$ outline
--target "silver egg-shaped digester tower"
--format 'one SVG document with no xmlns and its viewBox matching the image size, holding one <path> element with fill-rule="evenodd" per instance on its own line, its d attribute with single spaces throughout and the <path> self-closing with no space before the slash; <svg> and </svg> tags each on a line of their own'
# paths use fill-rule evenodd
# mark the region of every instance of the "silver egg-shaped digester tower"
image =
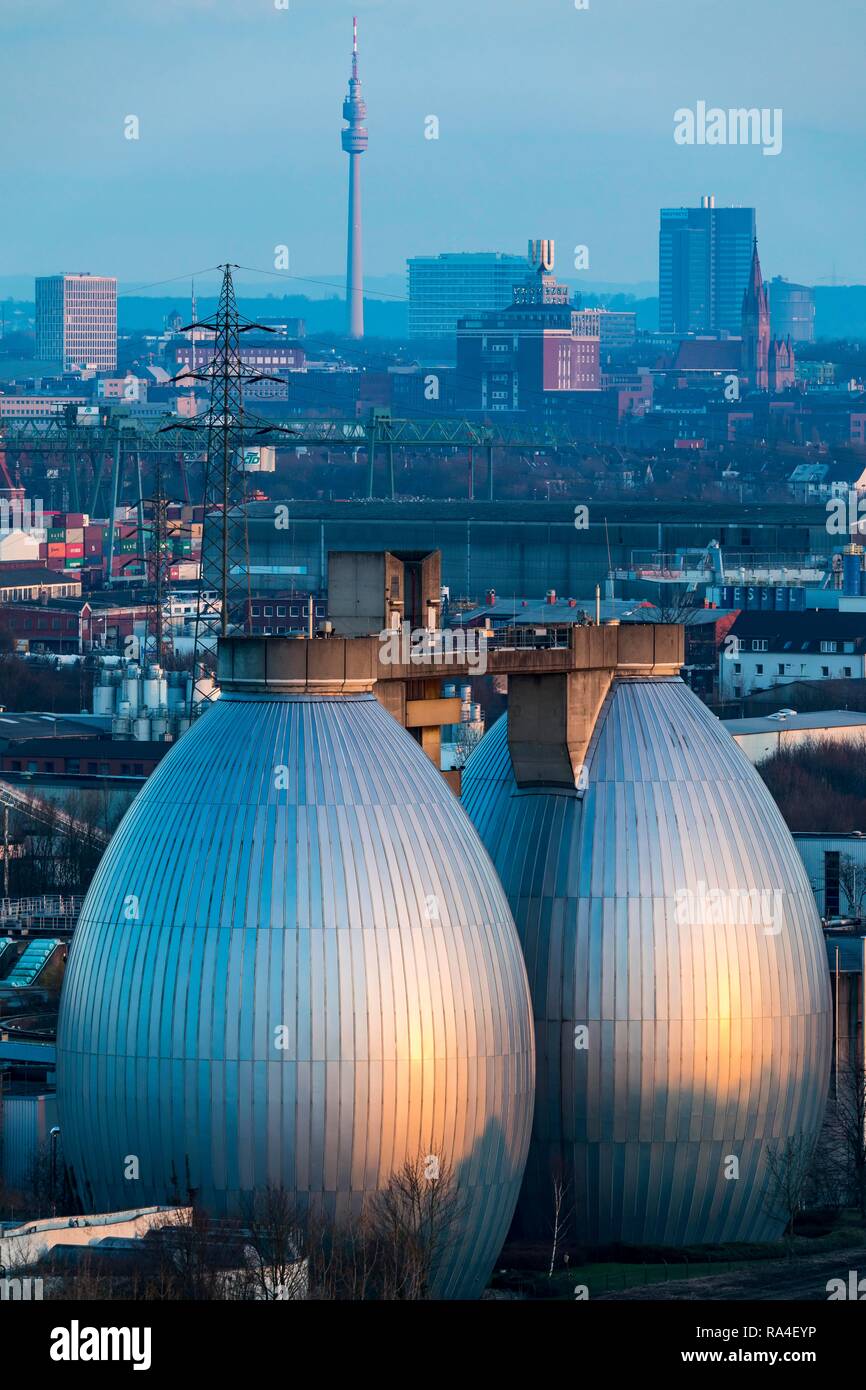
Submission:
<svg viewBox="0 0 866 1390">
<path fill-rule="evenodd" d="M 685 1244 L 773 1238 L 781 1230 L 768 1167 L 768 1149 L 813 1147 L 826 1104 L 831 1041 L 831 1007 L 826 955 L 812 889 L 792 837 L 762 779 L 726 730 L 675 674 L 683 655 L 655 656 L 674 630 L 641 623 L 642 631 L 591 629 L 571 635 L 585 670 L 568 673 L 546 707 L 532 676 L 509 678 L 509 712 L 486 735 L 463 772 L 463 801 L 501 876 L 520 935 L 532 991 L 537 1054 L 534 1132 L 515 1228 L 526 1237 L 549 1241 L 554 1219 L 554 1181 L 563 1183 L 571 1233 L 584 1243 Z"/>
<path fill-rule="evenodd" d="M 58 1032 L 58 1093 L 64 1154 L 86 1209 L 101 1212 L 182 1199 L 190 1188 L 210 1212 L 242 1214 L 257 1191 L 282 1186 L 301 1208 L 313 1204 L 337 1221 L 355 1214 L 405 1160 L 443 1154 L 459 1186 L 459 1218 L 437 1276 L 438 1296 L 475 1297 L 481 1292 L 509 1228 L 523 1174 L 531 1125 L 534 1082 L 533 1030 L 526 972 L 509 906 L 488 856 L 459 802 L 414 739 L 377 703 L 365 642 L 234 638 L 220 644 L 221 698 L 194 724 L 154 771 L 110 842 L 82 908 L 64 981 Z"/>
</svg>

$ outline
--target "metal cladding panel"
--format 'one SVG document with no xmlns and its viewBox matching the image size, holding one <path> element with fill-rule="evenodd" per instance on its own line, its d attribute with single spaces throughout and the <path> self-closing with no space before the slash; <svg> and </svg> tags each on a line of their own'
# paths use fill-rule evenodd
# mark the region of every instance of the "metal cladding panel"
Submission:
<svg viewBox="0 0 866 1390">
<path fill-rule="evenodd" d="M 831 1033 L 828 971 L 812 890 L 793 840 L 762 781 L 729 734 L 678 678 L 615 681 L 597 722 L 587 755 L 588 785 L 583 797 L 566 790 L 518 790 L 512 773 L 505 717 L 490 730 L 463 772 L 463 802 L 497 866 L 518 926 L 533 994 L 537 1054 L 536 1117 L 517 1223 L 526 1235 L 550 1237 L 554 1173 L 568 1177 L 580 1240 L 681 1244 L 759 1239 L 779 1232 L 766 1200 L 766 1148 L 802 1131 L 812 1142 L 818 1135 L 827 1094 Z"/>
<path fill-rule="evenodd" d="M 340 697 L 224 695 L 169 753 L 135 801 L 103 857 L 78 922 L 63 989 L 58 1035 L 58 1092 L 65 1157 L 91 1210 L 164 1203 L 194 1187 L 211 1211 L 241 1213 L 254 1190 L 282 1184 L 301 1206 L 313 1204 L 338 1219 L 354 1212 L 406 1159 L 443 1154 L 456 1170 L 463 1211 L 436 1288 L 442 1296 L 477 1296 L 508 1232 L 523 1174 L 533 1114 L 534 1046 L 528 983 L 514 923 L 492 863 L 464 812 L 427 757 L 372 696 Z M 124 1178 L 129 1155 L 139 1158 L 139 1180 Z"/>
<path fill-rule="evenodd" d="M 27 1189 L 32 1182 L 34 1166 L 43 1157 L 51 1126 L 55 1123 L 55 1096 L 51 1094 L 8 1094 L 0 1098 L 0 1134 L 3 1138 L 0 1153 L 0 1173 L 5 1184 L 11 1189 Z"/>
</svg>

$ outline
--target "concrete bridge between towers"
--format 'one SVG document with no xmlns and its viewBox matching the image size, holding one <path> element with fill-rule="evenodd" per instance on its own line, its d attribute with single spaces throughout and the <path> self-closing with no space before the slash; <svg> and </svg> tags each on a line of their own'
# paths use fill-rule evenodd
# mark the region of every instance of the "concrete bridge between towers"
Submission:
<svg viewBox="0 0 866 1390">
<path fill-rule="evenodd" d="M 460 722 L 460 699 L 441 697 L 442 681 L 485 674 L 508 677 L 509 746 L 518 786 L 546 785 L 581 790 L 586 755 L 599 712 L 615 679 L 659 679 L 678 675 L 684 660 L 683 625 L 643 623 L 572 627 L 567 646 L 555 648 L 485 648 L 483 631 L 471 651 L 452 650 L 445 641 L 451 629 L 429 633 L 429 644 L 402 650 L 399 631 L 353 637 L 325 635 L 309 639 L 233 636 L 220 641 L 218 680 L 230 680 L 236 689 L 333 695 L 372 692 L 388 712 L 418 740 L 427 755 L 439 767 L 442 726 Z M 459 791 L 459 775 L 445 774 L 455 791 Z"/>
</svg>

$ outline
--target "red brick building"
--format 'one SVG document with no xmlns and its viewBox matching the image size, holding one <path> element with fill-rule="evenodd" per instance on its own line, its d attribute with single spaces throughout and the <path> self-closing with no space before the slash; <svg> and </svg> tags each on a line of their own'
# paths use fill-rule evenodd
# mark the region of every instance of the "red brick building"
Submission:
<svg viewBox="0 0 866 1390">
<path fill-rule="evenodd" d="M 91 777 L 146 777 L 153 771 L 172 745 L 168 743 L 100 738 L 49 738 L 13 740 L 0 755 L 0 769 L 4 772 Z"/>
<path fill-rule="evenodd" d="M 310 592 L 283 591 L 252 597 L 246 603 L 246 619 L 243 630 L 253 635 L 276 635 L 303 634 L 308 631 Z M 327 618 L 327 601 L 325 593 L 313 592 L 313 621 L 317 625 Z"/>
<path fill-rule="evenodd" d="M 545 394 L 597 391 L 600 385 L 599 337 L 578 333 L 579 315 L 570 302 L 568 287 L 558 283 L 542 261 L 535 272 L 514 288 L 514 301 L 507 309 L 488 312 L 459 320 L 457 334 L 457 397 L 459 408 L 488 411 L 518 411 L 538 415 L 543 413 Z"/>
<path fill-rule="evenodd" d="M 0 632 L 11 640 L 15 649 L 21 652 L 53 652 L 59 654 L 83 654 L 91 646 L 90 607 L 88 603 L 80 599 L 47 599 L 43 603 L 21 602 L 0 605 Z"/>
</svg>

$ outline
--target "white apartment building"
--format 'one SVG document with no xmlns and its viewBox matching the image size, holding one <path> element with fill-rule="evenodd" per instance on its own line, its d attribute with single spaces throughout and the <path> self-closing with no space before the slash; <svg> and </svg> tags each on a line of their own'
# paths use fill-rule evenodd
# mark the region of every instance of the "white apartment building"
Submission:
<svg viewBox="0 0 866 1390">
<path fill-rule="evenodd" d="M 866 674 L 866 614 L 837 612 L 833 610 L 817 609 L 794 613 L 742 611 L 728 633 L 719 655 L 719 689 L 722 700 L 735 700 L 759 691 L 804 680 L 865 678 Z"/>
<path fill-rule="evenodd" d="M 66 371 L 84 368 L 99 371 L 115 371 L 117 364 L 117 282 L 115 277 L 103 277 L 83 273 L 38 277 L 35 282 L 36 314 L 36 355 L 40 360 L 57 363 Z"/>
<path fill-rule="evenodd" d="M 602 352 L 607 349 L 626 348 L 632 346 L 636 340 L 636 313 L 632 311 L 609 310 L 601 308 L 577 309 L 574 314 L 574 332 L 579 336 L 591 336 L 599 338 Z"/>
</svg>

